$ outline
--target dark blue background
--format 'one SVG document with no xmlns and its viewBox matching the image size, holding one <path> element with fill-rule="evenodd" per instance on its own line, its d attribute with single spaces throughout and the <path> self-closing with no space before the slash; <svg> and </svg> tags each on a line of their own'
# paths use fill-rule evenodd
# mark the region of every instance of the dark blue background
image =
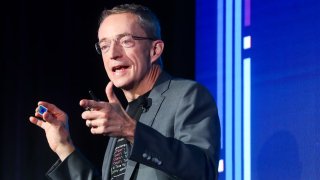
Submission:
<svg viewBox="0 0 320 180">
<path fill-rule="evenodd" d="M 319 179 L 320 175 L 320 98 L 320 4 L 319 0 L 293 0 L 289 1 L 279 0 L 264 1 L 252 0 L 252 19 L 251 26 L 249 31 L 252 35 L 252 48 L 250 52 L 252 59 L 252 128 L 252 179 L 280 179 L 284 180 L 303 179 Z"/>
</svg>

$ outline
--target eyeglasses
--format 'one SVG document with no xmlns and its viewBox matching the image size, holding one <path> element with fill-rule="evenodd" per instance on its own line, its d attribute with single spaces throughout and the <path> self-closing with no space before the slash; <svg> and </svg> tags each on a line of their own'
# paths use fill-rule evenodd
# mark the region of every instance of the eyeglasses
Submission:
<svg viewBox="0 0 320 180">
<path fill-rule="evenodd" d="M 107 53 L 110 49 L 112 41 L 114 41 L 114 43 L 118 43 L 119 44 L 124 48 L 130 48 L 134 46 L 135 44 L 135 40 L 149 40 L 153 41 L 157 39 L 154 38 L 146 37 L 135 36 L 130 34 L 122 34 L 112 40 L 106 39 L 104 39 L 96 43 L 95 44 L 95 48 L 97 52 L 97 53 L 101 55 Z"/>
</svg>

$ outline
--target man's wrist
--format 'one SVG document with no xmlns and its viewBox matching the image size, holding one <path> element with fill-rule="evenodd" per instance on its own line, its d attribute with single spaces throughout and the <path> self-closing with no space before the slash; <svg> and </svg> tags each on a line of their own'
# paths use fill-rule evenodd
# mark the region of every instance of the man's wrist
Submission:
<svg viewBox="0 0 320 180">
<path fill-rule="evenodd" d="M 71 153 L 75 151 L 75 146 L 74 148 L 73 144 L 66 144 L 68 145 L 64 145 L 57 149 L 56 154 L 58 155 L 60 160 L 62 161 L 68 157 Z"/>
<path fill-rule="evenodd" d="M 132 121 L 132 125 L 130 126 L 129 127 L 126 134 L 126 138 L 130 143 L 131 144 L 135 143 L 134 142 L 134 137 L 137 124 L 137 123 L 136 121 Z"/>
</svg>

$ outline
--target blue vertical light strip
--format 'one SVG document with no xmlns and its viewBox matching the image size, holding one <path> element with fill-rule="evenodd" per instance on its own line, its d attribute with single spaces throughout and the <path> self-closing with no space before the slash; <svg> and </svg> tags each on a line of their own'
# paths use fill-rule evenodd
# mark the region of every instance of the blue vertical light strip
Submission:
<svg viewBox="0 0 320 180">
<path fill-rule="evenodd" d="M 235 0 L 234 9 L 234 74 L 235 72 L 234 81 L 234 169 L 235 167 L 234 176 L 234 180 L 242 180 L 242 123 L 242 52 L 242 0 Z"/>
<path fill-rule="evenodd" d="M 222 128 L 222 140 L 221 147 L 224 151 L 225 161 L 225 180 L 251 180 L 251 172 L 250 129 L 250 58 L 242 60 L 242 38 L 243 12 L 242 8 L 243 0 L 217 0 L 217 10 L 213 9 L 214 5 L 214 1 L 206 0 L 196 0 L 196 80 L 208 87 L 213 94 L 216 88 L 216 96 Z M 217 43 L 217 54 L 214 58 L 211 52 L 213 43 Z M 217 42 L 214 42 L 212 36 L 206 36 L 213 33 L 215 27 L 217 34 Z M 210 17 L 217 15 L 217 24 L 209 23 Z M 215 59 L 217 70 L 215 75 L 213 68 Z M 216 86 L 211 82 L 215 76 L 216 76 Z"/>
<path fill-rule="evenodd" d="M 226 25 L 225 32 L 225 72 L 225 109 L 225 140 L 226 172 L 226 180 L 233 180 L 233 90 L 233 35 L 233 0 L 226 0 L 225 27 Z"/>
<path fill-rule="evenodd" d="M 243 137 L 243 152 L 244 150 L 243 159 L 243 176 L 245 180 L 251 180 L 251 58 L 247 58 L 243 60 L 243 75 L 244 79 L 243 88 L 243 132 L 244 130 Z M 251 24 L 251 0 L 244 0 L 244 27 L 249 27 Z M 251 48 L 251 37 L 252 36 L 248 35 L 243 39 L 247 41 L 246 42 L 243 50 L 247 50 Z"/>
<path fill-rule="evenodd" d="M 243 159 L 244 165 L 244 179 L 247 180 L 251 180 L 251 59 L 247 58 L 243 60 L 243 75 L 244 79 L 243 96 L 243 122 L 244 120 L 243 127 L 244 135 L 243 139 L 244 149 L 244 155 Z"/>
<path fill-rule="evenodd" d="M 217 106 L 218 106 L 221 128 L 221 149 L 223 149 L 224 145 L 224 120 L 224 91 L 224 50 L 224 0 L 217 0 Z"/>
</svg>

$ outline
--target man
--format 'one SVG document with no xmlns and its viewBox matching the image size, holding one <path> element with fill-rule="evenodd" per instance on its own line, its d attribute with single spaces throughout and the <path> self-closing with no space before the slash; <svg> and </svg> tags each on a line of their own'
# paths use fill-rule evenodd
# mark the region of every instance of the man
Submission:
<svg viewBox="0 0 320 180">
<path fill-rule="evenodd" d="M 134 179 L 143 180 L 158 179 L 162 180 L 173 179 L 217 179 L 217 169 L 220 145 L 220 128 L 218 114 L 214 101 L 210 94 L 205 88 L 193 81 L 174 78 L 162 70 L 161 63 L 161 56 L 165 43 L 161 40 L 159 23 L 156 17 L 147 7 L 131 4 L 126 4 L 115 7 L 111 10 L 105 10 L 102 14 L 98 35 L 99 41 L 96 45 L 97 50 L 102 56 L 106 72 L 110 80 L 105 90 L 109 102 L 97 101 L 84 99 L 80 101 L 80 106 L 91 110 L 83 111 L 82 117 L 93 134 L 111 136 L 106 151 L 102 169 L 102 179 Z M 54 179 L 93 179 L 100 178 L 96 170 L 75 148 L 70 138 L 68 127 L 68 115 L 54 105 L 40 100 L 38 104 L 47 107 L 48 111 L 41 115 L 36 108 L 35 117 L 30 117 L 30 121 L 44 129 L 51 149 L 61 158 L 49 171 L 47 177 Z M 113 91 L 113 86 L 121 89 L 128 101 L 128 108 L 124 110 Z"/>
</svg>

